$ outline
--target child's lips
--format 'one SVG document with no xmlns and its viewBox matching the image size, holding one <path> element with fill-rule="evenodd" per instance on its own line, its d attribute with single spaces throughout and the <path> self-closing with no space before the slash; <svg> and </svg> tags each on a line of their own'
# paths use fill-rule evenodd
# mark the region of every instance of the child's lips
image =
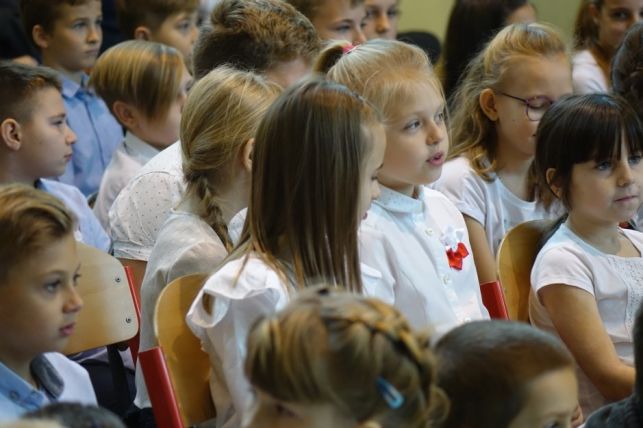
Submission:
<svg viewBox="0 0 643 428">
<path fill-rule="evenodd" d="M 444 163 L 445 159 L 444 153 L 442 152 L 438 152 L 429 157 L 427 161 L 427 162 L 434 166 L 440 166 Z"/>
<path fill-rule="evenodd" d="M 69 324 L 64 326 L 59 329 L 60 332 L 63 337 L 68 337 L 72 335 L 74 331 L 75 327 L 75 323 L 71 323 Z"/>
</svg>

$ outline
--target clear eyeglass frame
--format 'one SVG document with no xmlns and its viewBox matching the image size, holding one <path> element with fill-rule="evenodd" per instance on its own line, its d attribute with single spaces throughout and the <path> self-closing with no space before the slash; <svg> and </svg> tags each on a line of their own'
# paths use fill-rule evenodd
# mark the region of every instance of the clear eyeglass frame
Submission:
<svg viewBox="0 0 643 428">
<path fill-rule="evenodd" d="M 541 120 L 545 113 L 551 106 L 555 102 L 548 97 L 543 95 L 536 96 L 526 99 L 512 95 L 502 91 L 496 90 L 499 94 L 515 100 L 520 101 L 525 104 L 525 114 L 530 121 L 537 121 Z"/>
</svg>

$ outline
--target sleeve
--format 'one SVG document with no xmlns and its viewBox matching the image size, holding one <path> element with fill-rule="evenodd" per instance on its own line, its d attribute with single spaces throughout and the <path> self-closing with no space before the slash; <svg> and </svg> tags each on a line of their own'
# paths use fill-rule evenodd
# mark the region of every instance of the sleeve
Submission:
<svg viewBox="0 0 643 428">
<path fill-rule="evenodd" d="M 603 93 L 608 91 L 606 79 L 603 75 L 601 70 L 591 55 L 588 51 L 582 51 L 574 57 L 573 62 L 572 76 L 573 90 L 574 94 L 583 95 L 593 93 Z"/>
<path fill-rule="evenodd" d="M 531 277 L 532 289 L 536 293 L 548 285 L 559 284 L 563 284 L 579 288 L 586 291 L 594 296 L 593 278 L 593 274 L 589 266 L 572 250 L 562 245 L 558 245 L 551 248 L 545 247 L 538 256 L 532 268 Z"/>
<path fill-rule="evenodd" d="M 131 182 L 120 193 L 109 211 L 109 232 L 114 242 L 114 256 L 119 257 L 147 261 L 150 255 L 160 229 L 167 218 L 171 209 L 178 203 L 178 197 L 181 193 L 180 184 L 171 174 L 159 173 L 149 173 L 136 178 Z"/>
<path fill-rule="evenodd" d="M 213 271 L 218 267 L 228 254 L 223 244 L 218 244 L 207 242 L 201 242 L 190 247 L 184 251 L 170 268 L 167 274 L 166 283 L 168 284 L 175 279 L 187 275 L 198 273 L 208 273 Z"/>
<path fill-rule="evenodd" d="M 483 179 L 477 176 L 473 170 L 462 162 L 455 161 L 447 163 L 443 169 L 440 179 L 434 184 L 433 188 L 444 194 L 455 206 L 461 213 L 472 218 L 484 226 L 486 222 L 487 205 L 486 200 L 487 190 Z"/>
</svg>

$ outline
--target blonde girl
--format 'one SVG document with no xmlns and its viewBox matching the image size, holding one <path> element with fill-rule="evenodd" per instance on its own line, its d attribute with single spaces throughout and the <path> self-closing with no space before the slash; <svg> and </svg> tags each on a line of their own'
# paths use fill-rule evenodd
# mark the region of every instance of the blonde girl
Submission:
<svg viewBox="0 0 643 428">
<path fill-rule="evenodd" d="M 640 206 L 643 183 L 643 125 L 632 108 L 624 99 L 605 94 L 592 94 L 567 98 L 554 105 L 543 118 L 538 131 L 535 163 L 541 187 L 561 201 L 568 210 L 568 217 L 559 222 L 535 260 L 531 275 L 532 292 L 529 304 L 530 320 L 537 326 L 559 335 L 574 356 L 578 367 L 580 403 L 586 416 L 606 403 L 624 399 L 632 393 L 635 383 L 633 332 L 635 314 L 643 300 L 643 234 L 637 231 L 621 229 L 619 223 L 630 219 Z"/>
<path fill-rule="evenodd" d="M 611 85 L 611 62 L 628 29 L 633 25 L 643 19 L 643 0 L 582 0 L 577 15 L 574 31 L 576 53 L 573 58 L 573 81 L 574 93 L 581 94 L 610 91 Z"/>
<path fill-rule="evenodd" d="M 341 46 L 331 47 L 321 55 L 317 68 L 322 70 L 338 58 L 328 72 L 328 77 L 346 85 L 373 103 L 382 113 L 385 126 L 387 146 L 383 164 L 377 175 L 381 188 L 381 195 L 373 204 L 360 228 L 360 257 L 364 263 L 380 271 L 390 288 L 395 306 L 407 317 L 414 328 L 432 328 L 441 334 L 462 322 L 489 317 L 481 301 L 479 285 L 463 216 L 443 194 L 425 187 L 439 178 L 449 147 L 445 99 L 442 89 L 425 53 L 419 48 L 398 41 L 372 40 L 342 56 Z"/>
<path fill-rule="evenodd" d="M 289 3 L 310 20 L 322 40 L 345 40 L 356 45 L 366 41 L 366 37 L 363 31 L 367 18 L 364 0 L 285 0 Z"/>
<path fill-rule="evenodd" d="M 468 230 L 480 283 L 496 280 L 495 255 L 502 238 L 510 228 L 524 221 L 556 215 L 557 205 L 547 210 L 535 195 L 535 180 L 530 172 L 535 150 L 535 133 L 540 119 L 553 102 L 563 95 L 571 93 L 571 69 L 565 44 L 558 33 L 551 27 L 541 24 L 513 24 L 500 31 L 471 63 L 464 79 L 456 94 L 453 121 L 453 146 L 441 178 L 434 187 L 448 196 L 463 214 Z"/>
<path fill-rule="evenodd" d="M 306 292 L 277 314 L 264 317 L 253 326 L 248 337 L 248 355 L 245 362 L 245 372 L 255 392 L 255 405 L 249 415 L 249 428 L 272 426 L 306 427 L 367 428 L 425 428 L 442 419 L 448 407 L 443 393 L 435 386 L 434 364 L 427 337 L 413 331 L 404 317 L 394 308 L 376 299 L 361 297 L 345 293 L 331 293 L 328 288 L 321 288 L 312 292 Z"/>
<path fill-rule="evenodd" d="M 377 290 L 377 277 L 362 277 L 357 252 L 357 226 L 379 189 L 374 176 L 383 156 L 385 142 L 383 129 L 374 110 L 362 99 L 343 86 L 321 80 L 310 80 L 298 84 L 284 92 L 269 109 L 259 126 L 252 156 L 252 175 L 250 200 L 245 226 L 239 244 L 220 268 L 206 282 L 187 315 L 188 322 L 210 356 L 212 365 L 211 392 L 217 411 L 217 423 L 221 426 L 238 426 L 251 398 L 243 372 L 247 333 L 251 325 L 259 316 L 272 314 L 283 307 L 295 292 L 319 281 L 324 281 L 357 292 L 370 289 Z"/>
<path fill-rule="evenodd" d="M 172 211 L 160 230 L 149 259 L 141 289 L 142 311 L 140 345 L 141 351 L 155 346 L 153 327 L 153 314 L 157 298 L 164 287 L 178 277 L 194 273 L 211 271 L 221 263 L 232 247 L 227 225 L 236 213 L 248 205 L 250 186 L 251 155 L 254 137 L 260 120 L 279 91 L 278 87 L 255 74 L 221 67 L 212 71 L 196 83 L 186 102 L 181 123 L 181 144 L 183 155 L 183 171 L 186 187 L 183 199 Z M 142 408 L 150 406 L 140 368 L 137 372 L 137 405 Z"/>
<path fill-rule="evenodd" d="M 104 228 L 109 229 L 108 211 L 119 193 L 144 164 L 166 147 L 178 140 L 181 111 L 191 78 L 181 55 L 176 49 L 159 43 L 140 41 L 127 41 L 114 46 L 101 55 L 94 67 L 90 76 L 90 84 L 105 101 L 113 115 L 126 130 L 125 139 L 114 153 L 102 179 L 94 207 L 94 212 Z"/>
</svg>

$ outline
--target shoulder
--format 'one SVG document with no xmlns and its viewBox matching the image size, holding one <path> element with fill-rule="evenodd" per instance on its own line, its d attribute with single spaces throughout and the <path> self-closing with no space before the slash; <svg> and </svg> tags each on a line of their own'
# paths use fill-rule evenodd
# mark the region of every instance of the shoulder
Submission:
<svg viewBox="0 0 643 428">
<path fill-rule="evenodd" d="M 85 196 L 80 191 L 77 187 L 57 181 L 48 179 L 40 179 L 40 188 L 46 192 L 51 194 L 59 198 L 65 202 L 71 201 L 78 205 L 87 205 Z"/>
<path fill-rule="evenodd" d="M 486 181 L 479 175 L 475 171 L 471 166 L 470 161 L 466 158 L 462 156 L 449 161 L 444 164 L 440 178 L 434 183 L 430 187 L 437 190 L 449 192 L 475 190 L 479 189 L 481 190 L 489 186 L 490 182 Z"/>
</svg>

